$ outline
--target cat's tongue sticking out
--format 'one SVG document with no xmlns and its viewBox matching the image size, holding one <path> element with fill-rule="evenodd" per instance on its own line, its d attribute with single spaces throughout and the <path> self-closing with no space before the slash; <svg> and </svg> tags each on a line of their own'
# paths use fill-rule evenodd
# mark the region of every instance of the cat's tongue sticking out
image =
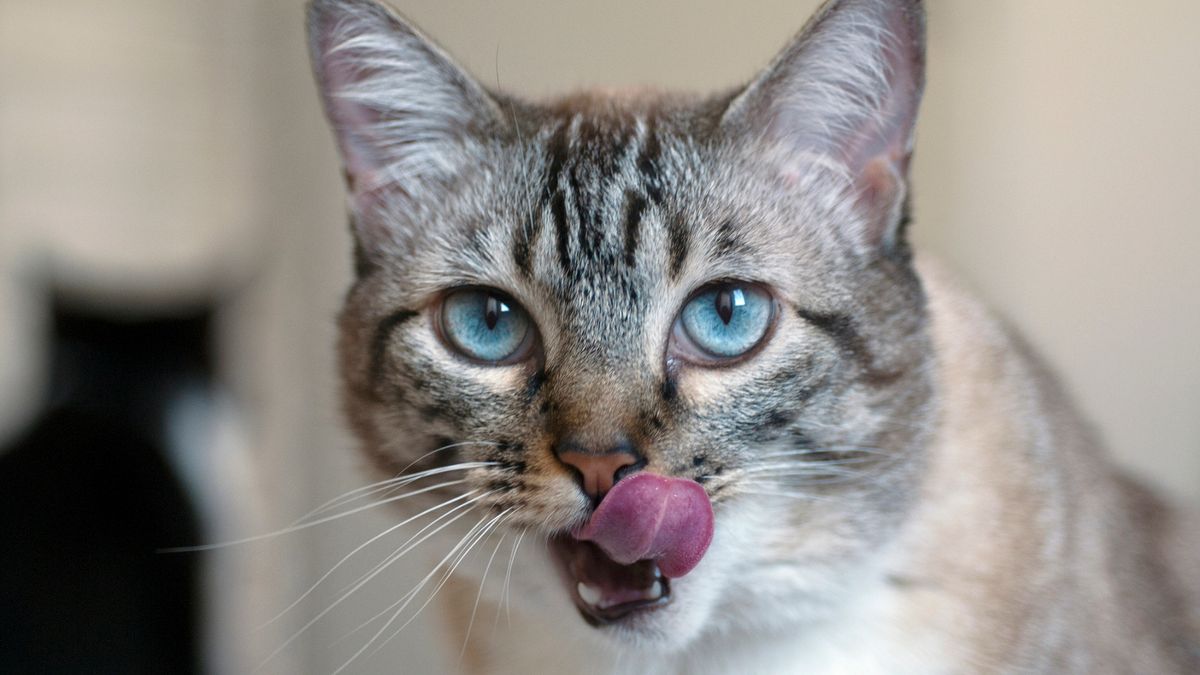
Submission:
<svg viewBox="0 0 1200 675">
<path fill-rule="evenodd" d="M 686 575 L 698 564 L 710 544 L 713 534 L 713 514 L 711 504 L 703 488 L 693 480 L 667 477 L 650 473 L 640 473 L 620 481 L 607 493 L 589 520 L 577 534 L 576 538 L 595 543 L 616 563 L 627 565 L 643 560 L 653 560 L 666 578 L 676 578 Z"/>
<path fill-rule="evenodd" d="M 573 597 L 585 619 L 594 625 L 612 623 L 661 606 L 670 601 L 670 580 L 688 574 L 703 557 L 713 537 L 713 514 L 711 504 L 703 488 L 692 480 L 641 472 L 619 481 L 605 496 L 588 521 L 574 533 L 553 538 L 552 542 Z"/>
</svg>

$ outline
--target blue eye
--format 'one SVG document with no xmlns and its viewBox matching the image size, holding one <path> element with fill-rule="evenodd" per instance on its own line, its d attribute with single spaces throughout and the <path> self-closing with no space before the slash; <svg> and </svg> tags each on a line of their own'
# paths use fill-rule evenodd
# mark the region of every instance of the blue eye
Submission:
<svg viewBox="0 0 1200 675">
<path fill-rule="evenodd" d="M 454 348 L 469 357 L 480 361 L 496 363 L 508 361 L 519 355 L 528 344 L 532 327 L 527 314 L 512 300 L 496 291 L 485 289 L 465 289 L 452 292 L 443 300 L 441 316 L 443 334 Z"/>
<path fill-rule="evenodd" d="M 709 287 L 693 297 L 683 309 L 680 319 L 681 328 L 692 344 L 710 358 L 727 359 L 739 356 L 749 351 L 763 339 L 771 323 L 774 303 L 766 292 L 750 284 L 727 283 Z"/>
</svg>

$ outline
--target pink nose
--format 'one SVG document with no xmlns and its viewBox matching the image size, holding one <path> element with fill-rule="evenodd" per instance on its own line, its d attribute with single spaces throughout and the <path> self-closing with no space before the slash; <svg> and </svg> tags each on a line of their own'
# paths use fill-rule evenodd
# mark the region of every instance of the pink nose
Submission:
<svg viewBox="0 0 1200 675">
<path fill-rule="evenodd" d="M 574 449 L 557 451 L 560 461 L 578 471 L 581 477 L 583 489 L 588 496 L 595 498 L 601 497 L 610 490 L 618 479 L 618 474 L 623 469 L 637 464 L 640 460 L 633 452 L 619 449 L 600 454 Z"/>
</svg>

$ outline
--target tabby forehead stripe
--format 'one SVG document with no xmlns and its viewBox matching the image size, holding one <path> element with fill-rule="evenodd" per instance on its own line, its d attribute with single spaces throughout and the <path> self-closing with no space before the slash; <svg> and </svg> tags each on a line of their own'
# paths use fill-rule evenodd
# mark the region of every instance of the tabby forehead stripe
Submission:
<svg viewBox="0 0 1200 675">
<path fill-rule="evenodd" d="M 550 140 L 547 150 L 549 160 L 544 178 L 542 195 L 543 201 L 550 204 L 552 221 L 556 230 L 559 261 L 565 271 L 570 269 L 570 244 L 565 199 L 562 189 L 562 173 L 568 159 L 570 140 L 568 136 L 571 128 L 570 120 L 564 120 L 556 129 Z"/>
<path fill-rule="evenodd" d="M 587 203 L 588 198 L 578 177 L 578 167 L 574 167 L 568 174 L 568 182 L 572 195 L 577 224 L 577 245 L 582 258 L 589 259 L 593 254 L 593 239 L 592 235 L 593 225 L 592 210 Z"/>
<path fill-rule="evenodd" d="M 552 220 L 556 230 L 557 238 L 557 249 L 560 263 L 564 271 L 569 272 L 571 268 L 570 235 L 564 195 L 560 189 L 554 193 L 551 203 L 551 212 Z"/>
<path fill-rule="evenodd" d="M 631 268 L 635 267 L 638 242 L 641 222 L 647 203 L 645 198 L 637 192 L 632 190 L 626 190 L 625 198 L 626 204 L 624 227 L 624 239 L 625 247 L 624 252 L 626 265 Z"/>
<path fill-rule="evenodd" d="M 679 215 L 675 215 L 667 219 L 670 252 L 670 274 L 673 280 L 678 279 L 690 249 L 689 231 L 687 225 Z"/>
<path fill-rule="evenodd" d="M 560 182 L 560 176 L 567 157 L 569 143 L 567 137 L 569 122 L 563 121 L 555 128 L 547 145 L 547 163 L 541 175 L 541 189 L 538 197 L 513 238 L 512 255 L 517 268 L 527 279 L 532 275 L 532 260 L 543 225 L 544 209 L 551 204 Z"/>
<path fill-rule="evenodd" d="M 644 142 L 641 148 L 636 164 L 641 177 L 646 193 L 650 200 L 656 204 L 662 204 L 662 185 L 657 163 L 661 153 L 661 145 L 657 134 L 655 118 L 648 118 Z"/>
<path fill-rule="evenodd" d="M 526 278 L 530 278 L 532 274 L 532 251 L 536 249 L 537 243 L 542 227 L 542 206 L 536 205 L 526 215 L 519 230 L 514 238 L 512 253 L 514 261 L 519 272 Z"/>
<path fill-rule="evenodd" d="M 563 121 L 555 130 L 547 146 L 548 164 L 543 177 L 542 201 L 544 205 L 549 202 L 552 194 L 559 187 L 562 170 L 567 159 L 569 144 L 568 134 L 570 125 L 569 121 Z"/>
</svg>

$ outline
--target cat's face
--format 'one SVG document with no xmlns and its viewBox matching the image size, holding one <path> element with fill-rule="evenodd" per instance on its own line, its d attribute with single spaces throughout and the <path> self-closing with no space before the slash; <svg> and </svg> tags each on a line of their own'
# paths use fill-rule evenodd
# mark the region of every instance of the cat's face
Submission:
<svg viewBox="0 0 1200 675">
<path fill-rule="evenodd" d="M 316 68 L 348 168 L 359 272 L 342 314 L 341 355 L 348 413 L 368 452 L 385 473 L 448 468 L 422 484 L 449 483 L 435 492 L 500 527 L 551 540 L 545 549 L 562 578 L 544 578 L 598 630 L 621 638 L 677 649 L 723 620 L 753 621 L 752 602 L 816 603 L 846 582 L 837 575 L 885 539 L 899 521 L 914 490 L 930 396 L 922 295 L 903 240 L 904 175 L 920 82 L 921 12 L 912 2 L 849 1 L 830 6 L 760 79 L 735 94 L 707 99 L 579 96 L 539 107 L 486 92 L 409 27 L 366 0 L 317 1 L 311 15 Z M 618 566 L 597 546 L 574 539 L 609 486 L 639 472 L 698 482 L 712 503 L 715 534 L 711 547 L 691 573 L 664 581 L 652 560 Z"/>
</svg>

